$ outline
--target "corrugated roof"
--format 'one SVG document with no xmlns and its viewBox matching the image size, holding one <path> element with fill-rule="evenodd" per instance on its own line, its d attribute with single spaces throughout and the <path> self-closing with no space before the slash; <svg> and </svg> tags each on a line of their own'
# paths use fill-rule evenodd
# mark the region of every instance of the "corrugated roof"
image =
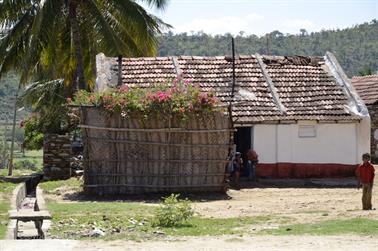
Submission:
<svg viewBox="0 0 378 251">
<path fill-rule="evenodd" d="M 377 103 L 378 103 L 378 75 L 371 75 L 367 76 L 357 76 L 352 78 L 352 83 L 360 96 L 366 105 L 371 105 Z"/>
<path fill-rule="evenodd" d="M 237 124 L 246 124 L 266 121 L 289 120 L 356 120 L 361 119 L 344 107 L 348 104 L 348 98 L 341 86 L 337 84 L 334 78 L 326 68 L 323 57 L 296 57 L 262 56 L 265 67 L 272 81 L 281 102 L 286 109 L 286 114 L 282 112 L 273 97 L 262 69 L 259 65 L 255 55 L 237 57 L 235 63 L 236 82 L 233 109 L 233 116 Z M 199 84 L 203 91 L 214 90 L 221 101 L 226 105 L 231 100 L 232 78 L 232 60 L 226 56 L 212 57 L 181 56 L 176 58 L 168 57 L 144 58 L 124 58 L 122 62 L 122 82 L 132 87 L 147 87 L 152 84 L 164 83 L 180 74 L 183 79 L 189 79 L 194 83 Z M 251 100 L 239 95 L 238 90 L 252 92 L 256 98 Z M 113 58 L 113 71 L 117 71 L 118 68 Z"/>
</svg>

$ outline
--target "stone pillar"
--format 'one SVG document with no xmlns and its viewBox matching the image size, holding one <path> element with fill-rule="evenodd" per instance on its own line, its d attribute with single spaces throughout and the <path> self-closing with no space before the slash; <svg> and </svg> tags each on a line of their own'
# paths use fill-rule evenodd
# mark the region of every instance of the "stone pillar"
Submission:
<svg viewBox="0 0 378 251">
<path fill-rule="evenodd" d="M 67 179 L 71 177 L 71 170 L 70 166 L 71 150 L 70 136 L 68 134 L 64 135 L 52 134 L 46 134 L 44 138 L 43 155 L 44 179 L 48 180 Z"/>
<path fill-rule="evenodd" d="M 370 118 L 371 116 L 371 148 L 372 162 L 376 164 L 378 163 L 378 105 L 369 105 L 368 107 Z"/>
</svg>

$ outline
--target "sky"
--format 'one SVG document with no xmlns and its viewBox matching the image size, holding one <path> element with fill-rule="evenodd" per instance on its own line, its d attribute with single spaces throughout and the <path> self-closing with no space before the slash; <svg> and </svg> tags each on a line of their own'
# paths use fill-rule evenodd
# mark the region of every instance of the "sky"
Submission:
<svg viewBox="0 0 378 251">
<path fill-rule="evenodd" d="M 344 28 L 370 21 L 374 19 L 378 19 L 378 0 L 170 0 L 168 5 L 164 11 L 158 11 L 153 9 L 149 11 L 161 18 L 167 23 L 173 26 L 172 32 L 177 33 L 186 32 L 188 33 L 202 31 L 214 35 L 219 34 L 230 33 L 236 36 L 241 30 L 246 35 L 250 34 L 263 35 L 273 31 L 278 30 L 284 33 L 298 34 L 300 29 L 304 28 L 309 32 L 315 32 L 324 29 L 331 29 Z"/>
</svg>

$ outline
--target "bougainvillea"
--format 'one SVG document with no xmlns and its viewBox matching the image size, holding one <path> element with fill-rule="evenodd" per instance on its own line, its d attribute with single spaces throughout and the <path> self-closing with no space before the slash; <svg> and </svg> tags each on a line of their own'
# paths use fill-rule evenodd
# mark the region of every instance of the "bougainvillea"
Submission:
<svg viewBox="0 0 378 251">
<path fill-rule="evenodd" d="M 73 100 L 66 100 L 73 105 L 90 105 L 104 108 L 107 111 L 114 113 L 119 113 L 124 117 L 137 113 L 142 114 L 147 117 L 151 114 L 158 114 L 177 116 L 182 118 L 186 118 L 190 115 L 197 114 L 204 114 L 212 112 L 219 111 L 218 100 L 213 91 L 203 92 L 198 85 L 193 84 L 187 80 L 174 79 L 173 81 L 165 84 L 152 86 L 148 88 L 129 88 L 126 84 L 116 89 L 108 90 L 104 92 L 93 92 L 79 91 L 75 96 Z"/>
</svg>

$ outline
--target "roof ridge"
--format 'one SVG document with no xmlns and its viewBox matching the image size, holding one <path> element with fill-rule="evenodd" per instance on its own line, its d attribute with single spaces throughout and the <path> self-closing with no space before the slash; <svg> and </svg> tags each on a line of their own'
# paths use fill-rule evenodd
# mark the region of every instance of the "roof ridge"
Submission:
<svg viewBox="0 0 378 251">
<path fill-rule="evenodd" d="M 255 55 L 259 66 L 266 81 L 269 89 L 272 95 L 274 102 L 281 113 L 281 114 L 285 114 L 287 113 L 287 109 L 286 108 L 282 103 L 275 86 L 274 85 L 273 81 L 270 76 L 266 68 L 266 66 L 261 56 L 257 53 Z"/>
<path fill-rule="evenodd" d="M 365 79 L 370 78 L 378 78 L 378 74 L 371 74 L 373 75 L 359 76 L 353 76 L 352 79 L 364 79 L 367 78 Z"/>
</svg>

